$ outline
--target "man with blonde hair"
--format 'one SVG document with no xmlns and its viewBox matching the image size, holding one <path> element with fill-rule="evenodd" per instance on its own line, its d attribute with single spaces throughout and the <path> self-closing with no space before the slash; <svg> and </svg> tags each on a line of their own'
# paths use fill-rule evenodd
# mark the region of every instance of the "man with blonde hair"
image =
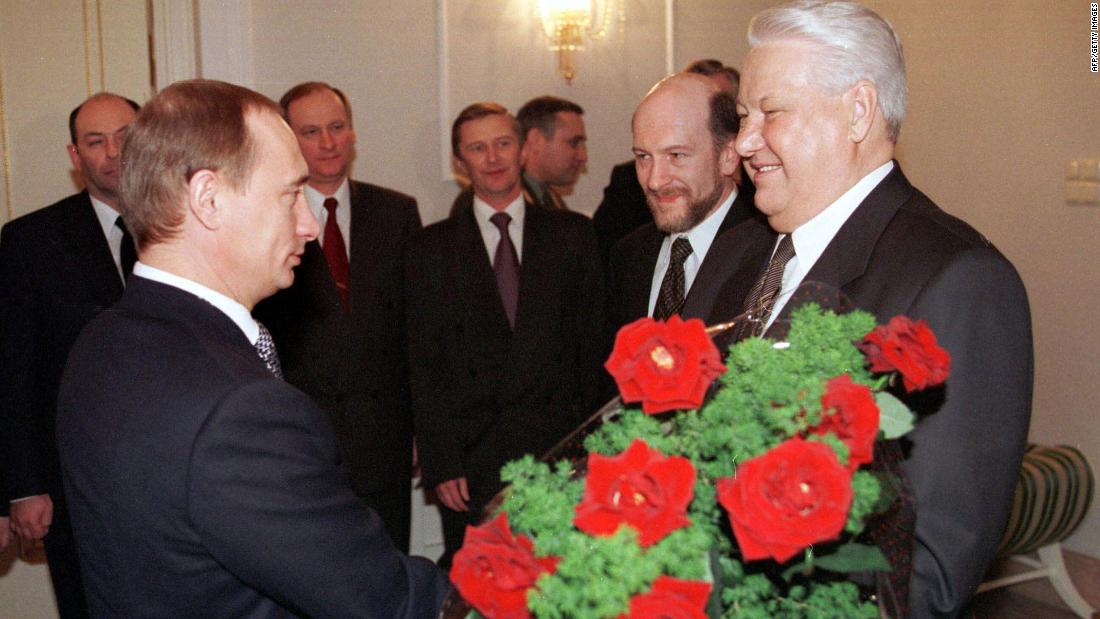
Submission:
<svg viewBox="0 0 1100 619">
<path fill-rule="evenodd" d="M 303 393 L 285 383 L 270 333 L 249 314 L 258 301 L 291 284 L 305 246 L 320 231 L 301 193 L 309 170 L 276 103 L 255 92 L 221 82 L 197 80 L 173 84 L 153 98 L 129 127 L 122 149 L 121 207 L 138 243 L 139 259 L 121 302 L 90 323 L 74 346 L 60 390 L 58 420 L 59 448 L 92 614 L 98 617 L 435 617 L 450 588 L 444 576 L 425 559 L 407 557 L 395 549 L 377 516 L 355 496 L 342 469 L 332 429 L 321 410 Z"/>
<path fill-rule="evenodd" d="M 791 311 L 792 292 L 804 281 L 839 291 L 853 306 L 873 313 L 881 323 L 898 314 L 927 322 L 951 357 L 950 377 L 942 388 L 914 397 L 898 393 L 921 416 L 915 429 L 900 441 L 887 442 L 876 456 L 878 463 L 901 474 L 908 489 L 893 517 L 870 528 L 874 542 L 883 547 L 894 568 L 883 602 L 915 617 L 953 617 L 964 611 L 993 556 L 1008 516 L 1027 433 L 1031 406 L 1033 353 L 1027 294 L 1013 266 L 990 242 L 964 222 L 944 212 L 909 183 L 893 156 L 906 106 L 905 68 L 900 41 L 889 24 L 875 12 L 852 2 L 805 2 L 788 4 L 758 13 L 749 26 L 750 52 L 744 64 L 737 109 L 743 121 L 735 145 L 756 188 L 755 203 L 768 222 L 750 221 L 733 230 L 742 241 L 735 272 L 727 281 L 714 317 L 723 319 L 746 310 L 755 318 L 736 334 L 781 337 L 783 320 Z"/>
</svg>

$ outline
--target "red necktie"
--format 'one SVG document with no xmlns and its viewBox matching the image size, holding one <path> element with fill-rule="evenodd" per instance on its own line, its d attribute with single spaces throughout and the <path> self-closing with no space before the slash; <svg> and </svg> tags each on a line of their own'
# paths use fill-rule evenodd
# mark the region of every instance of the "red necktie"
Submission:
<svg viewBox="0 0 1100 619">
<path fill-rule="evenodd" d="M 339 202 L 334 198 L 330 197 L 325 199 L 323 205 L 328 213 L 322 243 L 323 252 L 326 258 L 343 307 L 346 312 L 349 306 L 349 263 L 345 243 L 336 218 L 336 210 Z"/>
<path fill-rule="evenodd" d="M 508 228 L 511 218 L 507 213 L 499 212 L 491 216 L 490 221 L 499 229 L 501 238 L 496 249 L 493 266 L 499 290 L 509 324 L 514 328 L 518 303 L 519 283 L 519 266 L 516 248 L 509 235 Z"/>
</svg>

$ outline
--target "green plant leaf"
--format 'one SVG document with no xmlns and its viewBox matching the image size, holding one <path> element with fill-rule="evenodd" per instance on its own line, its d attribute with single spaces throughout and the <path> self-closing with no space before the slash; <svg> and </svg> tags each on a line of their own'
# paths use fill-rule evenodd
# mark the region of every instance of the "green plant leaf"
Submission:
<svg viewBox="0 0 1100 619">
<path fill-rule="evenodd" d="M 880 428 L 886 439 L 893 439 L 904 435 L 913 429 L 915 421 L 915 415 L 908 407 L 897 398 L 888 392 L 883 391 L 875 394 L 875 400 L 880 412 Z"/>
<path fill-rule="evenodd" d="M 836 552 L 822 556 L 817 556 L 814 561 L 814 566 L 836 572 L 877 571 L 893 571 L 881 550 L 875 546 L 851 543 L 838 547 Z"/>
</svg>

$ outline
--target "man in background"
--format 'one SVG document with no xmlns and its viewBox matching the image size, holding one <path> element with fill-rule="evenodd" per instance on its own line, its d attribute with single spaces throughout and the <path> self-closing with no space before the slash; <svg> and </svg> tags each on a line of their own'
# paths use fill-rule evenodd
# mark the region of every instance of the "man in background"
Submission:
<svg viewBox="0 0 1100 619">
<path fill-rule="evenodd" d="M 612 250 L 609 263 L 610 320 L 613 331 L 645 315 L 664 320 L 672 316 L 707 318 L 730 263 L 726 259 L 736 242 L 726 232 L 755 214 L 751 191 L 740 191 L 736 182 L 741 161 L 734 148 L 738 125 L 734 97 L 705 76 L 685 72 L 665 78 L 650 91 L 635 111 L 632 124 L 635 165 L 653 220 L 623 238 Z"/>
<path fill-rule="evenodd" d="M 84 182 L 85 190 L 8 223 L 0 233 L 0 367 L 0 431 L 9 450 L 4 474 L 9 477 L 7 492 L 0 500 L 10 502 L 11 529 L 26 540 L 43 539 L 60 617 L 87 617 L 79 563 L 64 496 L 55 435 L 56 403 L 60 379 L 70 348 L 85 324 L 120 298 L 125 280 L 135 260 L 134 245 L 119 213 L 118 200 L 120 167 L 119 152 L 122 134 L 139 109 L 137 103 L 111 93 L 100 93 L 79 104 L 70 115 L 68 152 L 73 165 Z"/>
<path fill-rule="evenodd" d="M 595 237 L 587 217 L 573 212 L 544 209 L 524 200 L 520 175 L 521 141 L 518 124 L 502 105 L 478 102 L 463 110 L 451 126 L 455 166 L 473 182 L 469 201 L 448 219 L 429 226 L 409 245 L 406 282 L 411 386 L 424 482 L 440 498 L 446 550 L 439 563 L 446 567 L 462 543 L 466 525 L 479 523 L 484 507 L 501 488 L 500 466 L 525 454 L 542 455 L 595 409 L 604 351 L 603 284 Z"/>
<path fill-rule="evenodd" d="M 355 492 L 380 515 L 395 545 L 407 553 L 410 535 L 413 434 L 408 383 L 403 303 L 403 253 L 410 237 L 422 227 L 415 199 L 394 190 L 349 179 L 356 141 L 350 104 L 342 91 L 321 82 L 307 82 L 291 88 L 280 101 L 284 116 L 294 133 L 310 172 L 304 196 L 323 233 L 307 245 L 293 285 L 259 305 L 256 316 L 271 328 L 287 380 L 311 396 L 330 417 Z"/>
<path fill-rule="evenodd" d="M 279 359 L 266 328 L 250 316 L 255 303 L 292 283 L 306 244 L 320 232 L 302 192 L 309 172 L 296 140 L 274 102 L 250 90 L 222 82 L 195 80 L 175 83 L 156 94 L 130 126 L 124 142 L 121 205 L 137 241 L 140 257 L 123 298 L 84 329 L 71 354 L 59 395 L 58 440 L 91 609 L 95 617 L 174 616 L 229 617 L 435 617 L 450 588 L 443 574 L 426 560 L 406 557 L 394 547 L 376 514 L 354 495 L 341 464 L 335 438 L 323 412 L 302 392 L 282 381 Z"/>
<path fill-rule="evenodd" d="M 571 101 L 551 96 L 541 96 L 528 101 L 519 110 L 516 116 L 523 139 L 523 181 L 525 190 L 529 192 L 535 203 L 545 208 L 563 210 L 567 208 L 559 192 L 575 184 L 587 161 L 586 136 L 582 108 Z"/>
<path fill-rule="evenodd" d="M 602 200 L 593 214 L 593 223 L 599 240 L 601 252 L 606 261 L 614 244 L 631 232 L 645 224 L 653 221 L 653 217 L 647 206 L 646 196 L 635 169 L 635 163 L 633 159 L 614 166 Z M 689 64 L 681 72 L 698 74 L 708 77 L 719 88 L 736 97 L 740 77 L 738 71 L 715 59 L 701 59 Z M 743 191 L 752 191 L 747 182 L 742 185 L 739 171 L 736 180 Z"/>
</svg>

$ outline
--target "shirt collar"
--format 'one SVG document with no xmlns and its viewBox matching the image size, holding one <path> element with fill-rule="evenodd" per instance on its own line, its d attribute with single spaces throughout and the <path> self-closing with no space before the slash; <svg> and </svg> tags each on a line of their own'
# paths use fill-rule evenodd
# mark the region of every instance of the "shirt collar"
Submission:
<svg viewBox="0 0 1100 619">
<path fill-rule="evenodd" d="M 196 296 L 208 302 L 222 312 L 234 322 L 246 336 L 250 343 L 255 344 L 259 336 L 259 327 L 246 307 L 229 297 L 196 282 L 156 268 L 138 261 L 134 267 L 132 274 L 183 290 Z"/>
<path fill-rule="evenodd" d="M 473 202 L 473 211 L 478 223 L 479 227 L 490 227 L 495 230 L 495 225 L 491 223 L 490 217 L 498 211 L 492 207 L 475 194 Z M 525 216 L 525 203 L 522 192 L 503 210 L 511 217 L 511 223 L 516 226 L 513 230 L 522 230 Z"/>
<path fill-rule="evenodd" d="M 691 245 L 693 254 L 700 263 L 705 257 L 722 223 L 729 212 L 737 195 L 736 185 L 730 194 L 718 208 L 693 228 L 684 233 L 669 235 L 668 244 L 675 238 L 686 236 Z"/>
<path fill-rule="evenodd" d="M 116 221 L 120 214 L 116 209 L 95 197 L 89 194 L 90 200 L 98 221 L 104 233 L 105 237 L 109 236 L 111 232 L 115 227 Z"/>
<path fill-rule="evenodd" d="M 317 221 L 323 221 L 322 214 L 326 212 L 323 204 L 325 199 L 329 197 L 334 197 L 340 205 L 350 205 L 350 183 L 346 176 L 335 193 L 330 195 L 323 194 L 308 184 L 304 185 L 304 193 L 312 213 Z"/>
<path fill-rule="evenodd" d="M 894 167 L 893 161 L 889 161 L 865 176 L 835 201 L 814 217 L 793 231 L 791 235 L 800 270 L 805 274 L 818 259 L 846 221 L 867 196 Z"/>
</svg>

